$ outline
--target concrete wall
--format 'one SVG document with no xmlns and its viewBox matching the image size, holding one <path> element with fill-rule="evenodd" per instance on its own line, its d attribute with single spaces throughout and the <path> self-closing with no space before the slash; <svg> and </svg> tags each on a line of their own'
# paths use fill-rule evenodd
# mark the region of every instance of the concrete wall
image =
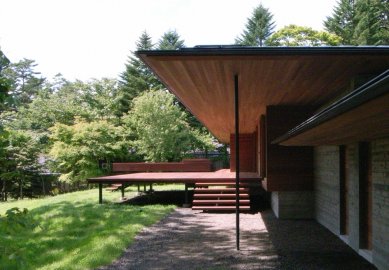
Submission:
<svg viewBox="0 0 389 270">
<path fill-rule="evenodd" d="M 314 209 L 313 205 L 314 199 L 314 195 L 312 191 L 285 191 L 281 192 L 271 192 L 271 204 L 273 211 L 278 218 L 285 219 L 312 219 L 313 217 Z"/>
<path fill-rule="evenodd" d="M 380 269 L 389 269 L 389 138 L 387 139 L 377 140 L 372 143 L 372 165 L 373 187 L 373 263 Z"/>
<path fill-rule="evenodd" d="M 335 146 L 321 146 L 314 149 L 314 175 L 315 183 L 314 181 L 315 203 L 315 217 L 318 222 L 327 228 L 333 233 L 338 234 L 340 230 L 339 226 L 340 224 L 339 220 L 340 216 L 339 203 L 339 147 Z"/>
<path fill-rule="evenodd" d="M 344 238 L 351 247 L 373 263 L 380 269 L 389 269 L 389 138 L 371 142 L 372 152 L 373 203 L 373 247 L 371 253 L 360 249 L 359 224 L 359 157 L 358 144 L 353 144 L 347 145 L 347 155 L 348 165 L 347 176 L 349 180 L 349 234 Z M 340 235 L 340 213 L 339 204 L 340 200 L 339 167 L 339 150 L 338 146 L 321 146 L 315 147 L 314 154 L 314 173 L 315 181 L 314 185 L 315 197 L 314 201 L 315 209 L 315 215 L 316 220 L 335 234 Z"/>
</svg>

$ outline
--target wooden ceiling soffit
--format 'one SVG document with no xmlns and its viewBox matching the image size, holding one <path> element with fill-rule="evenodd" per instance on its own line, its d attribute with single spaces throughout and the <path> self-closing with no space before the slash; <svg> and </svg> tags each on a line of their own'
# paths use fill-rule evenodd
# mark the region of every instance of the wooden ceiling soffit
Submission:
<svg viewBox="0 0 389 270">
<path fill-rule="evenodd" d="M 384 137 L 389 136 L 389 70 L 383 73 L 359 88 L 325 108 L 282 136 L 276 139 L 272 142 L 287 146 L 310 145 L 339 145 L 362 141 L 368 141 Z"/>
<path fill-rule="evenodd" d="M 147 64 L 166 86 L 185 106 L 194 116 L 208 128 L 210 132 L 222 142 L 228 143 L 230 139 L 230 134 L 234 133 L 234 74 L 239 74 L 240 108 L 240 129 L 242 133 L 254 133 L 260 116 L 265 113 L 267 105 L 286 105 L 319 107 L 339 95 L 338 91 L 348 85 L 352 77 L 360 73 L 383 71 L 389 64 L 389 47 L 384 53 L 376 54 L 342 54 L 332 49 L 330 54 L 325 54 L 326 50 L 312 50 L 320 53 L 309 54 L 300 49 L 296 51 L 305 53 L 293 54 L 293 50 L 279 48 L 273 49 L 267 54 L 263 54 L 264 50 L 259 49 L 252 51 L 249 56 L 243 50 L 225 52 L 216 50 L 208 54 L 202 50 L 184 51 L 149 51 L 137 52 L 138 56 Z"/>
</svg>

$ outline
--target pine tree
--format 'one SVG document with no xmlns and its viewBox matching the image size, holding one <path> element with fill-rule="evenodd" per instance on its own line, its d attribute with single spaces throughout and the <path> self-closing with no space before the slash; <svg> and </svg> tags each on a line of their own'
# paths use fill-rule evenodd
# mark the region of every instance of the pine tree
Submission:
<svg viewBox="0 0 389 270">
<path fill-rule="evenodd" d="M 324 26 L 328 32 L 335 34 L 341 38 L 341 43 L 349 45 L 354 44 L 354 35 L 356 24 L 356 20 L 355 16 L 356 10 L 356 0 L 340 0 L 337 4 L 333 11 L 333 16 L 328 16 L 324 22 Z"/>
<path fill-rule="evenodd" d="M 342 44 L 350 45 L 385 45 L 389 44 L 389 1 L 385 0 L 340 0 L 335 8 L 332 16 L 328 17 L 324 22 L 325 27 L 329 32 L 337 35 L 342 38 Z"/>
<path fill-rule="evenodd" d="M 356 17 L 357 23 L 354 34 L 354 38 L 357 44 L 362 45 L 383 45 L 388 44 L 389 31 L 388 24 L 388 10 L 389 2 L 385 0 L 358 0 L 356 6 Z"/>
<path fill-rule="evenodd" d="M 242 35 L 235 40 L 236 44 L 244 45 L 249 46 L 262 46 L 266 43 L 266 39 L 274 32 L 275 24 L 273 20 L 273 16 L 271 12 L 261 4 L 256 8 L 255 8 L 253 12 L 252 17 L 248 19 L 248 21 L 246 25 L 246 29 L 244 30 Z"/>
<path fill-rule="evenodd" d="M 160 50 L 176 50 L 184 47 L 184 40 L 181 40 L 179 35 L 178 34 L 174 29 L 174 31 L 170 30 L 170 31 L 164 33 L 160 40 L 159 39 L 158 48 Z"/>
<path fill-rule="evenodd" d="M 141 93 L 147 90 L 152 89 L 161 89 L 162 85 L 149 68 L 138 58 L 132 54 L 133 55 L 129 56 L 125 71 L 120 75 L 120 96 L 118 99 L 121 109 L 120 109 L 122 113 L 127 113 L 130 107 L 132 99 L 133 99 Z M 152 43 L 151 37 L 150 37 L 145 30 L 141 35 L 139 39 L 136 43 L 136 50 L 151 50 L 155 47 Z"/>
<path fill-rule="evenodd" d="M 34 60 L 27 59 L 23 59 L 16 63 L 12 63 L 3 71 L 4 75 L 10 83 L 9 96 L 9 102 L 10 106 L 17 110 L 19 107 L 23 107 L 32 102 L 36 98 L 43 87 L 46 79 L 41 76 L 40 72 L 34 71 L 37 65 Z"/>
<path fill-rule="evenodd" d="M 4 75 L 3 75 L 2 71 L 9 66 L 10 62 L 9 60 L 1 50 L 0 48 L 0 113 L 4 108 L 4 102 L 8 94 L 8 91 L 10 86 L 8 81 Z M 1 125 L 0 127 L 0 132 L 1 130 Z"/>
</svg>

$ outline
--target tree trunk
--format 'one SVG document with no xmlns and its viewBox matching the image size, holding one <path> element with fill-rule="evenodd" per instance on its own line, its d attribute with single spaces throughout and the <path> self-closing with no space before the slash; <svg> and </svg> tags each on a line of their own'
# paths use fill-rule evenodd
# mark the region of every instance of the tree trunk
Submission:
<svg viewBox="0 0 389 270">
<path fill-rule="evenodd" d="M 23 199 L 23 180 L 21 179 L 19 183 L 19 187 L 20 191 L 19 189 L 20 194 L 19 194 L 21 199 Z"/>
<path fill-rule="evenodd" d="M 42 192 L 44 196 L 46 196 L 45 185 L 45 184 L 44 180 L 42 176 L 40 176 L 42 185 Z"/>
<path fill-rule="evenodd" d="M 1 199 L 2 201 L 6 201 L 6 182 L 3 178 L 2 184 L 2 188 Z"/>
</svg>

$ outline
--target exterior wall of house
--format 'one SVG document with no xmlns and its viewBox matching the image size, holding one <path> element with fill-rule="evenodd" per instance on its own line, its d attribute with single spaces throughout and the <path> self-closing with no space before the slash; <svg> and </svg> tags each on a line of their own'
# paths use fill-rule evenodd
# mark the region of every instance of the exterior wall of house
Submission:
<svg viewBox="0 0 389 270">
<path fill-rule="evenodd" d="M 380 269 L 389 269 L 389 138 L 375 141 L 372 144 L 372 164 L 373 186 L 373 259 L 373 263 Z"/>
<path fill-rule="evenodd" d="M 273 211 L 278 218 L 285 219 L 313 219 L 314 209 L 313 205 L 314 201 L 314 195 L 312 191 L 282 191 L 278 192 L 271 192 L 271 206 Z"/>
<path fill-rule="evenodd" d="M 315 148 L 314 155 L 314 177 L 315 181 L 314 184 L 315 200 L 314 204 L 315 208 L 315 216 L 316 220 L 335 234 L 339 234 L 339 166 L 339 151 L 337 146 L 321 146 Z"/>
<path fill-rule="evenodd" d="M 346 176 L 349 180 L 348 193 L 348 231 L 347 235 L 340 236 L 340 179 L 339 146 L 321 146 L 315 147 L 314 154 L 314 176 L 315 180 L 314 185 L 315 197 L 314 201 L 315 209 L 315 219 L 332 232 L 340 237 L 357 252 L 369 260 L 380 269 L 389 269 L 389 138 L 371 142 L 373 197 L 372 228 L 373 243 L 371 251 L 361 249 L 360 240 L 360 185 L 359 174 L 360 176 L 359 149 L 358 144 L 353 144 L 347 145 L 347 156 L 348 164 Z"/>
</svg>

